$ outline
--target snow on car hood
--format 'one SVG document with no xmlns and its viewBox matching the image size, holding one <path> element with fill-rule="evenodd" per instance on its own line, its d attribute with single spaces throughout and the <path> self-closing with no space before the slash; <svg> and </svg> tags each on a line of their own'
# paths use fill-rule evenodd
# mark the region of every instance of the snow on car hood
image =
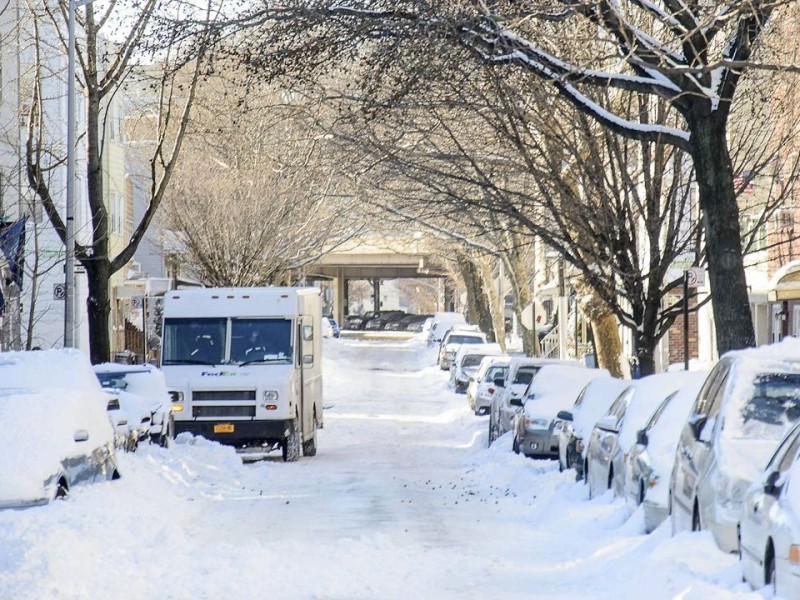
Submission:
<svg viewBox="0 0 800 600">
<path fill-rule="evenodd" d="M 67 458 L 77 456 L 112 441 L 113 433 L 105 412 L 105 394 L 100 391 L 87 397 L 87 392 L 52 389 L 45 393 L 17 392 L 10 390 L 0 390 L 0 457 L 0 502 L 7 502 L 42 499 L 44 494 L 44 482 L 61 471 L 61 461 Z M 79 428 L 89 432 L 89 440 L 85 442 L 74 442 L 74 435 Z"/>
</svg>

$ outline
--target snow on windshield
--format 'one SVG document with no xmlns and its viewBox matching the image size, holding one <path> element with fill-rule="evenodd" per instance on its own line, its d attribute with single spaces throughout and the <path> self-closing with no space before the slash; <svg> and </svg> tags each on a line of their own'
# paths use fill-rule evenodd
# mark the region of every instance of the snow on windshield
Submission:
<svg viewBox="0 0 800 600">
<path fill-rule="evenodd" d="M 545 416 L 549 418 L 554 418 L 559 410 L 564 410 L 569 408 L 583 388 L 591 381 L 597 378 L 609 378 L 610 374 L 604 369 L 591 369 L 578 367 L 555 365 L 548 365 L 541 368 L 531 383 L 528 398 L 525 403 L 525 413 L 529 416 Z"/>
<path fill-rule="evenodd" d="M 594 380 L 589 384 L 579 407 L 574 408 L 572 429 L 578 437 L 587 440 L 595 424 L 602 416 L 606 414 L 614 400 L 630 385 L 630 381 L 609 377 L 602 377 Z"/>
</svg>

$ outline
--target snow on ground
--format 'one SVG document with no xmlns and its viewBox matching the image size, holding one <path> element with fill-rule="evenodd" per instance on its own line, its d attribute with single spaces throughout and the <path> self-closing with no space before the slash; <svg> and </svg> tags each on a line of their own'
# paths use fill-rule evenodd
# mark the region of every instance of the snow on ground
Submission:
<svg viewBox="0 0 800 600">
<path fill-rule="evenodd" d="M 415 340 L 384 342 L 326 339 L 326 412 L 317 457 L 286 464 L 275 457 L 245 465 L 232 450 L 186 435 L 169 450 L 148 446 L 120 457 L 122 480 L 75 489 L 68 500 L 29 510 L 0 512 L 0 600 L 140 598 L 199 599 L 270 597 L 281 600 L 466 599 L 729 599 L 763 598 L 743 584 L 736 558 L 718 551 L 709 533 L 670 536 L 669 523 L 646 537 L 640 512 L 630 515 L 623 502 L 606 495 L 589 502 L 586 488 L 569 473 L 559 473 L 555 462 L 529 460 L 512 453 L 508 435 L 487 450 L 487 418 L 473 416 L 464 397 L 447 389 L 447 374 L 434 366 L 435 354 Z"/>
</svg>

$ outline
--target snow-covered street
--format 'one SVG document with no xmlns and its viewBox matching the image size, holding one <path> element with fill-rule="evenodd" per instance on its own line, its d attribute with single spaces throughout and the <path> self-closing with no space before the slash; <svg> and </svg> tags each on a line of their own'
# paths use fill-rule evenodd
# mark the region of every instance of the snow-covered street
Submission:
<svg viewBox="0 0 800 600">
<path fill-rule="evenodd" d="M 574 482 L 574 473 L 559 473 L 556 462 L 533 461 L 511 453 L 508 435 L 487 450 L 487 418 L 473 416 L 464 397 L 447 388 L 447 374 L 434 365 L 434 355 L 419 341 L 325 340 L 325 429 L 319 434 L 319 456 L 285 464 L 278 456 L 245 465 L 231 449 L 187 437 L 168 450 L 148 446 L 120 457 L 122 480 L 77 488 L 68 500 L 24 511 L 0 511 L 0 600 L 36 599 L 249 598 L 359 600 L 373 599 L 540 598 L 556 599 L 763 598 L 742 583 L 737 557 L 720 552 L 708 532 L 671 538 L 668 522 L 650 536 L 643 535 L 642 514 L 630 514 L 624 503 L 607 495 L 589 502 L 585 485 Z"/>
</svg>

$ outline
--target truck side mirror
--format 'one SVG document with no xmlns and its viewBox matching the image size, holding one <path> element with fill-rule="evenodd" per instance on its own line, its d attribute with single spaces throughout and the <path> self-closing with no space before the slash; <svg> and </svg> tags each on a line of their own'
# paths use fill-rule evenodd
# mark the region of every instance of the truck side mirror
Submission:
<svg viewBox="0 0 800 600">
<path fill-rule="evenodd" d="M 701 415 L 699 414 L 691 416 L 688 420 L 688 424 L 691 430 L 695 440 L 700 440 L 700 435 L 707 421 L 707 415 Z"/>
<path fill-rule="evenodd" d="M 313 326 L 309 325 L 304 325 L 303 328 L 303 340 L 305 341 L 309 341 L 313 340 Z"/>
<path fill-rule="evenodd" d="M 523 403 L 522 398 L 511 397 L 509 400 L 509 404 L 512 406 L 521 407 L 523 406 Z"/>
</svg>

